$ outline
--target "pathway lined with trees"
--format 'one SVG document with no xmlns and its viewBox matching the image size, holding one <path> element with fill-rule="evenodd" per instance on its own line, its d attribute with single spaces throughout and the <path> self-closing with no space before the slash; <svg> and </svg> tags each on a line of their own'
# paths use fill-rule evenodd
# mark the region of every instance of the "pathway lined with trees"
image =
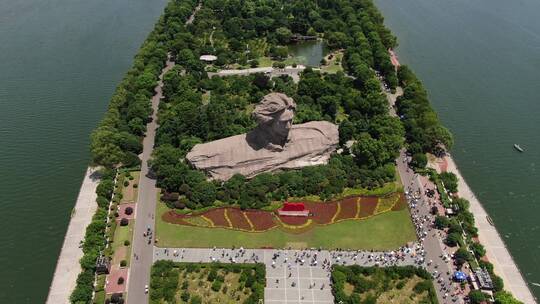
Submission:
<svg viewBox="0 0 540 304">
<path fill-rule="evenodd" d="M 157 116 L 160 101 L 163 97 L 163 76 L 174 67 L 175 63 L 168 54 L 168 59 L 165 66 L 161 72 L 158 83 L 154 90 L 155 94 L 151 99 L 152 111 L 151 121 L 147 125 L 147 130 L 143 142 L 143 151 L 140 156 L 141 162 L 141 172 L 140 176 L 138 201 L 136 213 L 137 217 L 134 228 L 132 254 L 131 263 L 128 276 L 127 298 L 130 304 L 143 303 L 148 303 L 148 295 L 145 291 L 145 285 L 149 285 L 150 270 L 153 260 L 153 239 L 144 236 L 145 232 L 154 230 L 155 223 L 154 218 L 154 213 L 156 208 L 157 198 L 159 192 L 156 186 L 156 181 L 151 175 L 149 169 L 148 164 L 153 152 L 156 133 L 158 127 Z M 191 24 L 194 20 L 197 11 L 201 8 L 200 2 L 185 24 Z"/>
</svg>

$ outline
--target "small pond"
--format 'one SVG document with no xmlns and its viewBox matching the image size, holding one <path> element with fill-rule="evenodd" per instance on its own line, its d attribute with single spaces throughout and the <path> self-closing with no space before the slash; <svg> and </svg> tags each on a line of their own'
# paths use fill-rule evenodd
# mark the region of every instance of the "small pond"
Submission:
<svg viewBox="0 0 540 304">
<path fill-rule="evenodd" d="M 288 46 L 289 53 L 296 58 L 295 60 L 297 63 L 309 66 L 319 66 L 322 59 L 330 52 L 323 41 L 316 41 L 306 41 L 290 44 Z"/>
</svg>

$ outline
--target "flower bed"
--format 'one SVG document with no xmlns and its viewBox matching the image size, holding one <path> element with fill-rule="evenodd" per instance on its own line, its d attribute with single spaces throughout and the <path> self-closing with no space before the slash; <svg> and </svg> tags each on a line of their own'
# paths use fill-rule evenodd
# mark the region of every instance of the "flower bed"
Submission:
<svg viewBox="0 0 540 304">
<path fill-rule="evenodd" d="M 371 197 L 362 197 L 360 202 L 361 202 L 360 212 L 359 214 L 359 218 L 365 218 L 370 216 L 373 215 L 377 207 L 379 198 L 377 197 L 369 196 Z"/>
<path fill-rule="evenodd" d="M 207 211 L 202 215 L 211 221 L 212 221 L 215 227 L 220 227 L 231 228 L 228 221 L 225 217 L 225 208 L 217 208 Z"/>
<path fill-rule="evenodd" d="M 404 193 L 400 193 L 400 197 L 398 201 L 396 203 L 392 208 L 391 210 L 393 211 L 397 211 L 405 209 L 407 206 L 407 202 Z"/>
<path fill-rule="evenodd" d="M 279 218 L 284 224 L 294 226 L 298 226 L 306 224 L 308 221 L 308 217 L 292 216 L 279 216 Z"/>
<path fill-rule="evenodd" d="M 337 203 L 331 202 L 333 203 L 313 203 L 309 202 L 311 203 L 306 203 L 306 208 L 314 215 L 310 217 L 317 223 L 320 224 L 327 224 L 332 222 L 332 219 L 336 213 L 338 208 Z"/>
<path fill-rule="evenodd" d="M 227 213 L 233 227 L 237 229 L 246 230 L 250 231 L 252 228 L 250 224 L 247 220 L 242 210 L 235 208 L 229 208 Z"/>
<path fill-rule="evenodd" d="M 271 229 L 277 226 L 293 233 L 304 232 L 312 228 L 314 224 L 326 225 L 345 220 L 366 218 L 376 214 L 392 210 L 401 210 L 406 207 L 405 195 L 396 193 L 382 198 L 376 196 L 358 197 L 359 196 L 345 198 L 341 200 L 330 202 L 304 202 L 306 208 L 310 213 L 309 217 L 293 216 L 279 216 L 272 211 L 258 210 L 242 210 L 236 207 L 220 207 L 193 214 L 179 214 L 174 211 L 165 212 L 162 216 L 163 221 L 175 224 L 203 227 L 219 227 L 244 231 L 261 232 Z"/>
<path fill-rule="evenodd" d="M 340 205 L 340 211 L 338 215 L 336 216 L 335 221 L 336 221 L 355 218 L 357 214 L 357 202 L 359 198 L 357 197 L 351 197 L 343 200 L 339 203 Z"/>
<path fill-rule="evenodd" d="M 273 214 L 270 212 L 255 210 L 247 210 L 243 212 L 246 216 L 251 222 L 255 231 L 265 231 L 275 227 L 277 225 L 276 224 L 273 218 Z"/>
</svg>

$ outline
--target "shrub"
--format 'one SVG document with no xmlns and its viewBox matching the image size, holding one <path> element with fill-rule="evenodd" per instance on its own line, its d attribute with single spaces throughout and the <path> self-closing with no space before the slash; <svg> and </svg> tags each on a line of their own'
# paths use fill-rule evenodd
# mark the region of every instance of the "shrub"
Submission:
<svg viewBox="0 0 540 304">
<path fill-rule="evenodd" d="M 179 201 L 175 201 L 173 204 L 174 208 L 179 209 L 184 209 L 186 208 L 186 204 L 183 202 Z"/>
<path fill-rule="evenodd" d="M 120 221 L 120 226 L 127 226 L 129 224 L 129 220 L 126 218 L 122 218 Z"/>
<path fill-rule="evenodd" d="M 250 66 L 251 68 L 255 68 L 259 66 L 259 61 L 255 59 L 250 61 Z"/>
<path fill-rule="evenodd" d="M 186 289 L 183 293 L 182 291 L 181 298 L 182 300 L 186 302 L 188 302 L 188 301 L 190 297 L 190 295 L 188 291 Z"/>
<path fill-rule="evenodd" d="M 437 229 L 441 229 L 441 230 L 449 226 L 450 222 L 448 218 L 445 216 L 437 216 L 435 219 L 434 224 Z"/>
<path fill-rule="evenodd" d="M 123 186 L 125 187 L 129 186 L 129 181 L 125 180 L 127 181 L 124 181 Z"/>
<path fill-rule="evenodd" d="M 486 301 L 487 299 L 486 295 L 482 292 L 478 290 L 474 290 L 470 292 L 468 296 L 469 296 L 470 303 L 475 304 L 479 304 Z"/>
<path fill-rule="evenodd" d="M 179 193 L 175 192 L 166 192 L 161 196 L 161 200 L 166 202 L 170 202 L 177 201 L 179 198 Z"/>
<path fill-rule="evenodd" d="M 458 180 L 455 174 L 454 174 L 450 172 L 444 172 L 440 174 L 440 177 L 446 189 L 451 193 L 456 193 L 458 189 Z"/>
<path fill-rule="evenodd" d="M 472 259 L 471 255 L 465 248 L 461 247 L 456 251 L 454 256 L 457 264 L 460 265 L 464 264 L 466 262 L 471 260 Z"/>
<path fill-rule="evenodd" d="M 133 208 L 131 207 L 127 207 L 124 212 L 126 215 L 131 215 L 133 212 Z"/>
<path fill-rule="evenodd" d="M 120 293 L 113 293 L 110 299 L 111 304 L 112 303 L 119 303 L 120 299 L 122 299 L 122 294 Z"/>
<path fill-rule="evenodd" d="M 126 267 L 127 265 L 127 261 L 125 260 L 121 260 L 120 265 L 120 267 Z"/>
<path fill-rule="evenodd" d="M 222 282 L 218 280 L 217 280 L 212 283 L 211 289 L 217 292 L 218 291 L 221 289 Z"/>
<path fill-rule="evenodd" d="M 422 169 L 420 168 L 425 168 L 427 164 L 427 158 L 425 154 L 423 153 L 415 153 L 413 155 L 410 163 L 413 168 Z"/>
<path fill-rule="evenodd" d="M 130 245 L 130 241 L 129 240 L 125 240 L 124 242 L 124 246 L 129 246 Z"/>
<path fill-rule="evenodd" d="M 475 242 L 470 245 L 471 249 L 474 253 L 475 257 L 479 259 L 485 255 L 486 253 L 486 251 L 483 245 Z"/>
<path fill-rule="evenodd" d="M 190 304 L 201 304 L 202 302 L 202 301 L 201 297 L 197 295 L 198 296 L 193 296 L 190 302 Z"/>
<path fill-rule="evenodd" d="M 445 240 L 446 245 L 451 246 L 449 247 L 454 247 L 460 244 L 461 242 L 461 235 L 457 233 L 450 233 Z"/>
<path fill-rule="evenodd" d="M 121 285 L 124 283 L 124 278 L 123 277 L 119 277 L 117 282 L 120 286 Z"/>
<path fill-rule="evenodd" d="M 133 188 L 137 189 L 135 188 L 138 188 L 138 184 L 134 184 L 133 187 Z"/>
<path fill-rule="evenodd" d="M 134 176 L 130 175 L 128 177 L 129 180 L 134 180 Z"/>
</svg>

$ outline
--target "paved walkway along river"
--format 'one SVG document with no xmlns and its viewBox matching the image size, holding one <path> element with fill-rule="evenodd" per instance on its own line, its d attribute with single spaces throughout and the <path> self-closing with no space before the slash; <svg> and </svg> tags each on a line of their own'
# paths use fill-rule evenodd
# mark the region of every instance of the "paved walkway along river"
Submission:
<svg viewBox="0 0 540 304">
<path fill-rule="evenodd" d="M 99 179 L 95 170 L 89 167 L 86 172 L 72 215 L 57 264 L 46 302 L 48 304 L 65 304 L 70 303 L 69 298 L 76 284 L 77 277 L 81 271 L 79 261 L 83 255 L 80 245 L 84 239 L 86 228 L 90 222 L 97 208 L 96 200 L 97 196 L 95 192 Z"/>
<path fill-rule="evenodd" d="M 470 203 L 470 210 L 473 214 L 475 219 L 475 224 L 479 231 L 479 239 L 486 249 L 486 255 L 491 263 L 494 265 L 494 272 L 502 278 L 506 289 L 512 292 L 515 297 L 527 304 L 532 304 L 536 303 L 534 298 L 519 269 L 505 245 L 495 227 L 488 222 L 486 212 L 481 204 L 467 184 L 459 172 L 455 163 L 451 157 L 447 156 L 445 159 L 447 166 L 447 171 L 454 173 L 458 178 L 458 196 L 467 199 Z"/>
</svg>

